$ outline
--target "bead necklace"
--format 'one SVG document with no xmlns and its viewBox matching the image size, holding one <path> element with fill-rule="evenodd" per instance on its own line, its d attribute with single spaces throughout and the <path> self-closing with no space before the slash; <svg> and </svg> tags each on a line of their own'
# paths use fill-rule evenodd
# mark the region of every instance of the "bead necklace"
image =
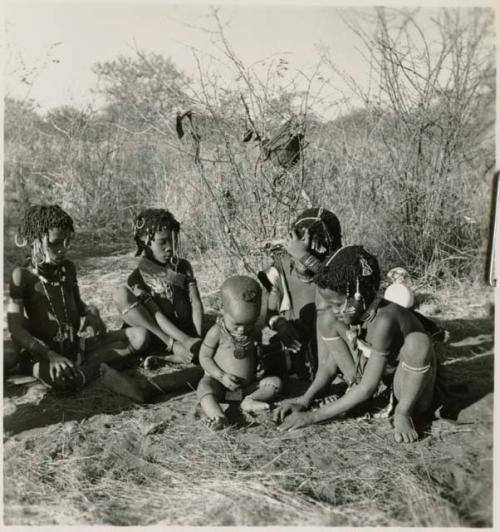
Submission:
<svg viewBox="0 0 500 532">
<path fill-rule="evenodd" d="M 52 339 L 60 345 L 60 354 L 63 354 L 64 341 L 68 338 L 72 344 L 74 340 L 74 331 L 69 318 L 66 301 L 64 290 L 64 282 L 66 279 L 66 271 L 64 265 L 62 268 L 62 277 L 57 281 L 49 281 L 46 277 L 42 276 L 37 268 L 35 270 L 43 288 L 46 297 L 53 315 L 58 325 L 58 330 L 56 334 Z M 46 285 L 59 286 L 61 293 L 61 299 L 63 304 L 64 314 L 64 321 L 60 320 L 56 312 L 55 307 L 47 289 Z"/>
</svg>

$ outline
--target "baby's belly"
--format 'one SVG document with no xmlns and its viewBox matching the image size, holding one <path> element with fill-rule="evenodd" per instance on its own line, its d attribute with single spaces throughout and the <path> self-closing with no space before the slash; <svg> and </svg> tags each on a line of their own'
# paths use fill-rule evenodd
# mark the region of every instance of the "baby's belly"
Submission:
<svg viewBox="0 0 500 532">
<path fill-rule="evenodd" d="M 243 380 L 242 385 L 247 384 L 255 379 L 256 369 L 256 356 L 249 356 L 243 359 L 236 359 L 232 351 L 224 349 L 222 350 L 219 349 L 215 355 L 214 360 L 219 367 L 225 372 L 238 376 Z"/>
</svg>

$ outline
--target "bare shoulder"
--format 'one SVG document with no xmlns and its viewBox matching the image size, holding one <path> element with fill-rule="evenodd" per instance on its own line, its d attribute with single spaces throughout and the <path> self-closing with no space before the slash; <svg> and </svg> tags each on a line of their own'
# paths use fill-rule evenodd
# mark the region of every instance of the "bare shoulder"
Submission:
<svg viewBox="0 0 500 532">
<path fill-rule="evenodd" d="M 214 324 L 207 332 L 203 341 L 203 343 L 204 343 L 210 346 L 214 346 L 214 345 L 218 344 L 220 337 L 220 331 L 219 326 L 218 324 Z"/>
<path fill-rule="evenodd" d="M 328 312 L 323 312 L 317 314 L 317 329 L 319 334 L 324 337 L 328 337 L 339 334 L 339 328 L 341 324 L 337 319 Z"/>
<path fill-rule="evenodd" d="M 404 311 L 407 310 L 392 303 L 379 308 L 372 322 L 368 325 L 367 340 L 375 349 L 383 351 L 389 349 L 397 337 L 400 333 L 400 310 Z"/>
<path fill-rule="evenodd" d="M 33 279 L 37 277 L 26 267 L 16 267 L 12 273 L 11 281 L 11 285 L 22 288 L 26 287 L 33 282 Z"/>
<path fill-rule="evenodd" d="M 395 303 L 389 303 L 381 308 L 377 313 L 377 319 L 380 313 L 380 320 L 390 321 L 399 329 L 404 336 L 412 332 L 419 332 L 424 330 L 420 322 L 412 310 L 400 306 Z"/>
</svg>

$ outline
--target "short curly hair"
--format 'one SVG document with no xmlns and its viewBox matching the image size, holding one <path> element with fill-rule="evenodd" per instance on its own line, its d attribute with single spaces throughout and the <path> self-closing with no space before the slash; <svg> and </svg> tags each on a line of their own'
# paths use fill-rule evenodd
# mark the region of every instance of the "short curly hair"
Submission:
<svg viewBox="0 0 500 532">
<path fill-rule="evenodd" d="M 27 243 L 32 243 L 35 241 L 41 241 L 48 233 L 52 229 L 65 229 L 74 234 L 74 226 L 72 218 L 56 203 L 51 205 L 35 205 L 28 207 L 25 211 L 15 239 L 20 238 Z"/>
<path fill-rule="evenodd" d="M 169 230 L 175 233 L 179 233 L 180 229 L 180 224 L 171 212 L 166 209 L 149 208 L 141 211 L 135 219 L 133 228 L 134 234 L 134 238 L 137 247 L 136 256 L 141 255 L 145 248 L 144 238 L 154 238 L 155 233 L 164 229 Z"/>
<path fill-rule="evenodd" d="M 365 302 L 366 305 L 370 305 L 377 295 L 380 287 L 380 271 L 378 262 L 375 256 L 371 254 L 362 247 L 353 245 L 342 248 L 332 255 L 324 264 L 316 276 L 315 281 L 319 288 L 326 288 L 347 296 L 353 296 L 358 289 Z"/>
<path fill-rule="evenodd" d="M 292 227 L 301 239 L 306 229 L 307 229 L 311 238 L 311 242 L 317 245 L 313 247 L 321 247 L 326 250 L 321 253 L 315 252 L 311 250 L 315 255 L 319 255 L 319 258 L 323 258 L 331 254 L 342 246 L 341 226 L 337 216 L 332 212 L 321 207 L 319 208 L 310 208 L 303 211 L 294 221 Z"/>
</svg>

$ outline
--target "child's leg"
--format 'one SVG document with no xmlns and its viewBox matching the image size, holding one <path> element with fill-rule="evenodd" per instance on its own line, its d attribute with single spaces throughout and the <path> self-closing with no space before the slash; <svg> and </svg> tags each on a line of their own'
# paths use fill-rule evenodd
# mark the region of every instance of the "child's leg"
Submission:
<svg viewBox="0 0 500 532">
<path fill-rule="evenodd" d="M 48 361 L 41 361 L 35 363 L 33 367 L 33 376 L 42 382 L 46 386 L 55 390 L 64 391 L 74 391 L 82 387 L 87 381 L 87 377 L 80 367 L 75 366 L 74 371 L 70 372 L 60 372 L 57 376 L 50 372 L 50 365 Z"/>
<path fill-rule="evenodd" d="M 132 377 L 119 372 L 105 364 L 101 364 L 100 371 L 102 382 L 109 388 L 116 393 L 130 398 L 138 402 L 149 402 L 162 395 L 176 391 L 193 389 L 198 383 L 203 374 L 203 370 L 199 367 L 192 367 L 171 373 L 159 375 L 149 379 L 138 373 Z"/>
<path fill-rule="evenodd" d="M 396 442 L 412 442 L 419 438 L 412 421 L 413 414 L 426 412 L 432 405 L 436 375 L 436 361 L 430 338 L 425 333 L 413 332 L 407 336 L 400 352 L 400 361 L 394 377 L 394 393 L 398 402 L 394 416 L 394 435 Z"/>
<path fill-rule="evenodd" d="M 3 360 L 4 374 L 5 374 L 16 367 L 19 361 L 19 350 L 15 346 L 10 338 L 4 340 L 3 345 Z"/>
<path fill-rule="evenodd" d="M 241 409 L 248 412 L 252 411 L 269 410 L 270 408 L 269 402 L 276 398 L 283 388 L 283 381 L 278 377 L 274 376 L 270 376 L 262 379 L 257 385 L 257 389 L 244 398 L 241 404 Z"/>
<path fill-rule="evenodd" d="M 126 357 L 130 355 L 137 355 L 145 350 L 149 342 L 148 331 L 141 327 L 131 327 L 127 328 L 108 332 L 101 335 L 92 337 L 85 340 L 85 358 L 86 364 L 98 364 L 122 357 Z"/>
<path fill-rule="evenodd" d="M 188 363 L 197 362 L 199 350 L 201 346 L 202 340 L 198 338 L 190 338 L 189 340 L 183 343 L 178 342 L 174 341 L 172 348 L 172 354 L 161 358 L 168 362 L 179 363 Z"/>
<path fill-rule="evenodd" d="M 128 325 L 133 326 L 142 327 L 149 331 L 161 340 L 170 351 L 175 340 L 160 328 L 155 319 L 141 303 L 134 293 L 125 286 L 120 286 L 115 294 L 114 301 L 124 320 Z"/>
<path fill-rule="evenodd" d="M 193 338 L 182 332 L 182 343 L 176 340 L 162 329 L 156 319 L 140 302 L 133 292 L 126 287 L 121 286 L 117 291 L 114 300 L 125 322 L 130 325 L 144 328 L 161 340 L 167 348 L 173 354 L 163 358 L 168 362 L 181 363 L 189 363 L 197 356 L 197 343 L 201 343 L 198 338 Z M 164 316 L 158 315 L 158 320 L 167 321 Z"/>
<path fill-rule="evenodd" d="M 198 384 L 197 393 L 202 410 L 209 419 L 227 419 L 219 403 L 223 396 L 225 391 L 225 389 L 222 384 L 215 379 L 205 374 Z"/>
<path fill-rule="evenodd" d="M 97 378 L 100 373 L 100 367 L 101 363 L 123 360 L 130 355 L 136 354 L 144 349 L 148 341 L 148 334 L 146 330 L 138 327 L 106 332 L 105 334 L 85 339 L 84 344 L 85 361 L 81 366 L 75 366 L 75 378 L 69 378 L 65 375 L 55 379 L 51 376 L 47 364 L 43 362 L 36 365 L 36 376 L 46 384 L 57 389 L 72 390 L 78 389 Z"/>
<path fill-rule="evenodd" d="M 333 325 L 330 325 L 327 317 L 320 316 L 317 323 L 318 361 L 321 365 L 321 353 L 328 353 L 328 372 L 332 380 L 335 376 L 337 369 L 341 371 L 345 380 L 349 383 L 355 379 L 356 364 L 348 344 L 348 335 L 349 331 L 347 326 L 338 320 L 334 320 Z"/>
</svg>

